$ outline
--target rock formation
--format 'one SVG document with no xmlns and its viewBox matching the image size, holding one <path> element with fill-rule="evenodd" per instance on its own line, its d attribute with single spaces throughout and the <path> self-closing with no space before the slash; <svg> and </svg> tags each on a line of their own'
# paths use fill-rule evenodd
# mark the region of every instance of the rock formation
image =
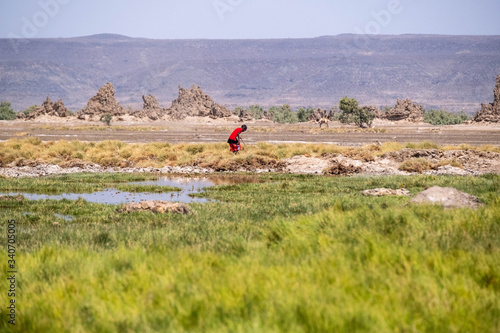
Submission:
<svg viewBox="0 0 500 333">
<path fill-rule="evenodd" d="M 413 103 L 412 101 L 408 99 L 402 100 L 398 99 L 395 107 L 387 112 L 383 117 L 388 120 L 393 121 L 406 120 L 412 122 L 420 122 L 424 120 L 424 114 L 425 110 L 424 107 Z"/>
<path fill-rule="evenodd" d="M 380 118 L 382 117 L 382 113 L 380 109 L 377 107 L 373 105 L 369 105 L 371 106 L 364 106 L 362 107 L 363 109 L 372 113 L 376 115 L 375 116 L 376 118 Z"/>
<path fill-rule="evenodd" d="M 151 95 L 142 95 L 143 103 L 143 109 L 134 113 L 133 112 L 133 116 L 140 118 L 148 118 L 152 120 L 157 120 L 162 118 L 165 114 L 165 110 L 160 107 L 158 102 L 155 96 Z"/>
<path fill-rule="evenodd" d="M 167 115 L 176 120 L 185 118 L 188 116 L 192 116 L 217 118 L 230 117 L 232 114 L 227 108 L 214 102 L 211 98 L 202 91 L 200 87 L 193 85 L 191 89 L 185 89 L 179 86 L 179 97 L 172 102 L 172 106 L 166 110 Z"/>
<path fill-rule="evenodd" d="M 96 95 L 89 100 L 87 106 L 83 109 L 77 113 L 78 119 L 87 120 L 99 120 L 102 115 L 107 114 L 118 117 L 126 114 L 126 112 L 123 108 L 117 101 L 115 97 L 115 91 L 112 84 L 108 82 L 107 84 L 100 88 Z"/>
<path fill-rule="evenodd" d="M 245 122 L 254 120 L 253 116 L 246 110 L 241 109 L 239 113 L 239 121 L 241 122 Z"/>
<path fill-rule="evenodd" d="M 61 99 L 53 103 L 48 96 L 42 104 L 42 106 L 38 107 L 30 113 L 26 115 L 24 113 L 20 113 L 17 117 L 22 119 L 31 120 L 37 118 L 41 116 L 68 117 L 71 115 L 69 110 L 65 106 Z"/>
<path fill-rule="evenodd" d="M 496 85 L 494 89 L 494 99 L 493 103 L 485 104 L 481 104 L 481 110 L 479 110 L 474 118 L 474 121 L 479 122 L 496 122 L 496 123 L 500 122 L 500 75 L 498 75 L 496 81 Z"/>
</svg>

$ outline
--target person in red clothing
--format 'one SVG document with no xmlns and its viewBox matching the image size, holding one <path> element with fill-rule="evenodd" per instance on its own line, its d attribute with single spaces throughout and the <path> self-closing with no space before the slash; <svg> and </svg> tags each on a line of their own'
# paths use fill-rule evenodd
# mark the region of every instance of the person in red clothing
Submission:
<svg viewBox="0 0 500 333">
<path fill-rule="evenodd" d="M 230 151 L 234 153 L 235 155 L 241 149 L 240 140 L 240 135 L 241 133 L 246 131 L 247 130 L 247 126 L 242 124 L 241 128 L 238 128 L 234 130 L 227 141 L 230 147 Z"/>
</svg>

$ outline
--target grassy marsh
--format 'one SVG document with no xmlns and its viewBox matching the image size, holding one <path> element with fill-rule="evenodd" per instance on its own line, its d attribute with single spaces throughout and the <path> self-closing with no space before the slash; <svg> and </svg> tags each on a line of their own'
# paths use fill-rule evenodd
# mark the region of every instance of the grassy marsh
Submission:
<svg viewBox="0 0 500 333">
<path fill-rule="evenodd" d="M 497 332 L 500 327 L 500 176 L 460 177 L 433 176 L 341 177 L 261 175 L 262 182 L 220 186 L 208 189 L 203 195 L 220 201 L 191 205 L 193 212 L 187 215 L 140 213 L 119 213 L 116 206 L 90 203 L 84 200 L 1 201 L 0 219 L 16 219 L 18 240 L 17 260 L 22 277 L 18 284 L 19 324 L 16 328 L 23 332 L 116 332 L 196 331 L 219 332 L 229 331 L 344 332 L 417 332 L 428 331 Z M 379 187 L 408 188 L 413 195 L 433 185 L 454 187 L 479 197 L 486 205 L 478 210 L 463 209 L 445 210 L 440 207 L 407 205 L 407 197 L 363 197 L 360 190 Z M 80 177 L 107 177 L 94 175 L 68 175 L 63 179 L 82 183 Z M 6 225 L 0 227 L 0 240 L 6 243 Z M 54 213 L 75 216 L 71 222 L 58 217 Z M 0 330 L 8 331 L 6 320 L 1 320 Z M 7 295 L 0 292 L 0 304 L 5 304 Z M 2 180 L 4 184 L 13 181 L 23 183 L 29 180 Z M 6 271 L 6 260 L 1 260 L 0 269 Z M 115 181 L 127 175 L 116 175 Z"/>
<path fill-rule="evenodd" d="M 105 173 L 101 174 L 83 173 L 78 174 L 70 174 L 57 176 L 33 178 L 16 178 L 10 179 L 4 178 L 0 178 L 0 193 L 15 192 L 36 193 L 43 194 L 80 193 L 89 193 L 102 190 L 108 188 L 114 188 L 120 191 L 135 192 L 165 192 L 180 191 L 180 188 L 167 186 L 144 185 L 136 184 L 127 184 L 130 182 L 134 182 L 158 179 L 158 176 L 151 174 L 119 174 Z"/>
</svg>

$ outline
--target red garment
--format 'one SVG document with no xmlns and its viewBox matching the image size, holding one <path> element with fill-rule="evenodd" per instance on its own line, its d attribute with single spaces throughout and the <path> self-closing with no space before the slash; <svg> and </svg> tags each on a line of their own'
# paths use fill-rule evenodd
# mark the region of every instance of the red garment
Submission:
<svg viewBox="0 0 500 333">
<path fill-rule="evenodd" d="M 243 131 L 242 128 L 238 128 L 236 129 L 232 132 L 232 133 L 229 138 L 231 140 L 237 141 L 237 137 L 239 133 L 240 134 Z"/>
<path fill-rule="evenodd" d="M 230 151 L 233 152 L 238 152 L 241 148 L 242 147 L 238 144 L 229 144 L 230 146 Z"/>
</svg>

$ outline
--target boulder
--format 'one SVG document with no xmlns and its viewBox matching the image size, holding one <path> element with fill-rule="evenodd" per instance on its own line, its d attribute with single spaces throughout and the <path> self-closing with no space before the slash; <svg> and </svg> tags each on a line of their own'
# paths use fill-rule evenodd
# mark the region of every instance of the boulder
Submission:
<svg viewBox="0 0 500 333">
<path fill-rule="evenodd" d="M 117 101 L 115 97 L 115 92 L 114 88 L 112 84 L 108 82 L 107 84 L 100 88 L 96 95 L 89 100 L 86 107 L 77 113 L 78 119 L 87 120 L 92 120 L 96 121 L 100 120 L 101 116 L 108 114 L 114 117 L 118 117 L 122 116 L 126 114 L 126 112 L 123 108 Z"/>
<path fill-rule="evenodd" d="M 410 200 L 410 203 L 419 204 L 437 204 L 441 205 L 446 208 L 458 208 L 462 207 L 471 208 L 477 208 L 483 205 L 479 199 L 467 193 L 462 192 L 454 188 L 446 188 L 435 186 L 425 190 Z"/>
<path fill-rule="evenodd" d="M 138 211 L 148 211 L 156 213 L 163 213 L 167 212 L 181 214 L 189 214 L 190 210 L 189 206 L 185 204 L 166 201 L 142 201 L 138 203 L 130 203 L 123 206 L 119 209 L 120 212 L 124 212 L 128 213 Z"/>
<path fill-rule="evenodd" d="M 418 105 L 414 103 L 408 99 L 402 100 L 398 99 L 396 106 L 383 115 L 383 119 L 384 118 L 391 121 L 395 121 L 404 120 L 412 122 L 422 122 L 424 119 L 424 114 L 425 110 L 423 106 Z"/>
<path fill-rule="evenodd" d="M 474 122 L 491 122 L 500 123 L 500 75 L 498 75 L 496 79 L 496 85 L 493 91 L 494 95 L 494 99 L 493 103 L 487 104 L 481 104 L 481 109 L 477 113 L 474 118 Z"/>
<path fill-rule="evenodd" d="M 42 106 L 38 107 L 26 116 L 24 113 L 20 113 L 18 117 L 28 120 L 32 120 L 42 116 L 66 117 L 68 117 L 71 115 L 69 110 L 65 106 L 61 99 L 53 103 L 49 97 L 47 96 L 46 100 L 42 104 Z"/>
<path fill-rule="evenodd" d="M 172 102 L 172 106 L 165 111 L 167 115 L 176 120 L 183 119 L 189 116 L 218 118 L 229 117 L 233 114 L 225 107 L 216 103 L 198 87 L 197 88 L 194 84 L 191 89 L 185 89 L 179 86 L 179 97 Z"/>
</svg>

